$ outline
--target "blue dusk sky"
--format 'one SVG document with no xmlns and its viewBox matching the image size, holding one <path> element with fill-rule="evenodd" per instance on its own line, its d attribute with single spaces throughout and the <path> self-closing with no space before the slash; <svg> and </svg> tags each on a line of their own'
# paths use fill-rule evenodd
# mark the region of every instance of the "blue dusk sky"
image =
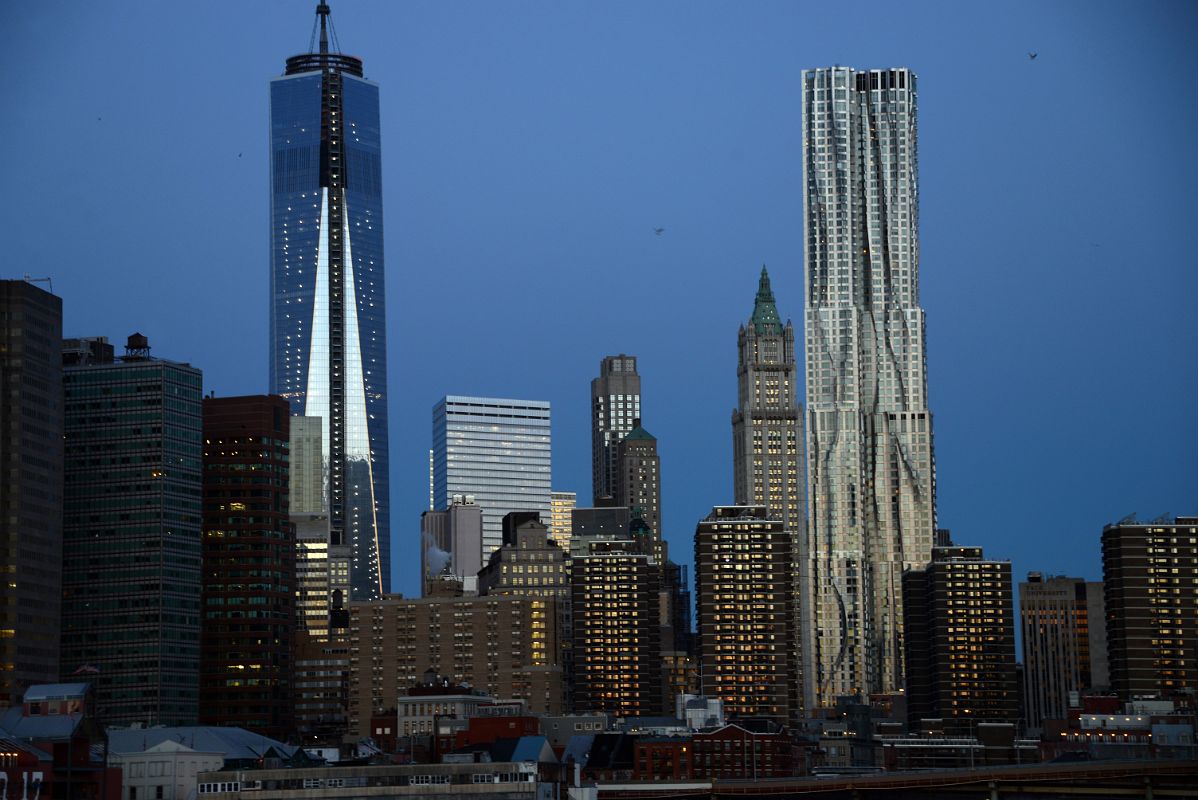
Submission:
<svg viewBox="0 0 1198 800">
<path fill-rule="evenodd" d="M 664 530 L 676 560 L 690 563 L 695 522 L 732 498 L 730 414 L 736 401 L 736 328 L 749 317 L 761 265 L 769 266 L 781 315 L 803 328 L 800 70 L 815 66 L 910 67 L 918 74 L 922 306 L 927 310 L 929 401 L 934 416 L 940 525 L 994 557 L 1012 559 L 1016 581 L 1031 569 L 1099 579 L 1101 527 L 1128 514 L 1198 513 L 1198 273 L 1194 246 L 1198 165 L 1198 5 L 1192 2 L 876 3 L 724 2 L 332 1 L 342 51 L 363 57 L 367 76 L 381 85 L 389 359 L 394 589 L 416 595 L 419 514 L 427 506 L 431 408 L 444 393 L 544 399 L 553 402 L 553 487 L 590 499 L 589 384 L 604 354 L 639 356 L 645 426 L 658 437 L 662 461 Z M 155 355 L 200 365 L 207 388 L 223 396 L 267 391 L 268 266 L 268 81 L 309 44 L 315 2 L 65 2 L 4 3 L 0 13 L 4 167 L 2 277 L 49 276 L 64 305 L 66 335 L 149 336 Z"/>
</svg>

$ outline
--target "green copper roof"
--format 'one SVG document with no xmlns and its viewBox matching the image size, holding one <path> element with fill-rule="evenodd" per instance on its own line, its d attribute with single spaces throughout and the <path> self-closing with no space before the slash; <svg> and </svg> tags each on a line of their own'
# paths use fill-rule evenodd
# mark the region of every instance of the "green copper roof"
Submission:
<svg viewBox="0 0 1198 800">
<path fill-rule="evenodd" d="M 782 326 L 773 295 L 766 267 L 763 265 L 760 278 L 758 291 L 756 295 L 754 309 L 751 319 L 751 323 L 758 334 L 773 333 L 778 333 L 782 332 Z"/>
<path fill-rule="evenodd" d="M 643 427 L 638 420 L 635 426 L 625 437 L 624 441 L 635 440 L 643 440 L 656 441 L 656 438 L 646 430 Z"/>
</svg>

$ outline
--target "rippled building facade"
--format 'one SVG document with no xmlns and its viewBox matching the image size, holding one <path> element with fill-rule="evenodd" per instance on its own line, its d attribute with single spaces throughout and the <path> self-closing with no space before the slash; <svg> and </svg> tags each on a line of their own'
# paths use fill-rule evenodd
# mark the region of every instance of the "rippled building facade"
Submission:
<svg viewBox="0 0 1198 800">
<path fill-rule="evenodd" d="M 932 417 L 927 405 L 925 314 L 919 304 L 919 269 L 916 76 L 906 69 L 860 71 L 836 66 L 803 72 L 807 439 L 809 528 L 805 544 L 803 578 L 808 704 L 833 705 L 837 696 L 899 691 L 903 686 L 902 571 L 928 565 L 936 522 Z"/>
<path fill-rule="evenodd" d="M 389 588 L 390 558 L 386 361 L 380 134 L 378 85 L 364 79 L 361 59 L 329 51 L 327 4 L 317 7 L 320 35 L 319 50 L 288 58 L 285 73 L 270 84 L 271 188 L 271 340 L 270 390 L 289 399 L 294 414 L 321 418 L 330 546 L 349 546 L 351 599 L 375 599 Z"/>
</svg>

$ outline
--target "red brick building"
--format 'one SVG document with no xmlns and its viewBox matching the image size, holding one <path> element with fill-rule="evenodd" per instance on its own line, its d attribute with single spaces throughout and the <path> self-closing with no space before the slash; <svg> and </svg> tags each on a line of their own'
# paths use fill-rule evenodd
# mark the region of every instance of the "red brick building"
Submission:
<svg viewBox="0 0 1198 800">
<path fill-rule="evenodd" d="M 796 765 L 792 737 L 783 727 L 772 732 L 754 732 L 735 724 L 730 724 L 714 731 L 693 734 L 693 757 L 692 776 L 696 778 L 717 778 L 750 779 L 794 776 Z"/>
<path fill-rule="evenodd" d="M 680 780 L 692 778 L 692 769 L 693 743 L 691 737 L 672 737 L 640 736 L 634 744 L 633 769 L 633 780 Z"/>
</svg>

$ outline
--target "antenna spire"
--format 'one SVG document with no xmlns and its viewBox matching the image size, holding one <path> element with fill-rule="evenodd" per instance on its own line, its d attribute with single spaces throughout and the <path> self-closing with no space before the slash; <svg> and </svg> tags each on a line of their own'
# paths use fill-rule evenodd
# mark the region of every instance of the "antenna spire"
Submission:
<svg viewBox="0 0 1198 800">
<path fill-rule="evenodd" d="M 328 54 L 328 43 L 327 26 L 328 18 L 331 12 L 330 6 L 324 2 L 319 2 L 316 9 L 316 13 L 319 18 L 320 29 L 319 48 L 321 54 Z"/>
</svg>

